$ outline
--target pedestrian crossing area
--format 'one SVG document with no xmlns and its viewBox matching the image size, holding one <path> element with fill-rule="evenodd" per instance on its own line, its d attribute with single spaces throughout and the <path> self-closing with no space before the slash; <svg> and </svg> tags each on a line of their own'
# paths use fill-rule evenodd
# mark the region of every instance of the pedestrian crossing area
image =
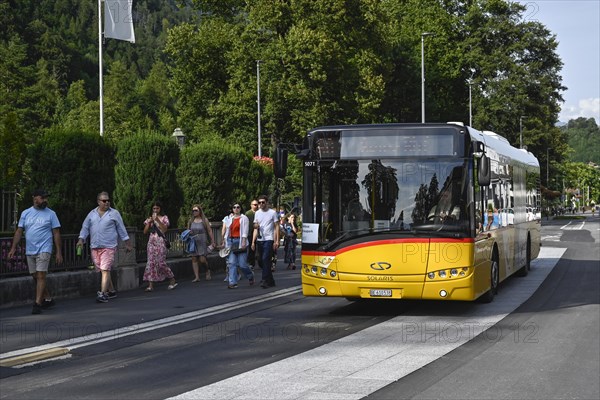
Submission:
<svg viewBox="0 0 600 400">
<path fill-rule="evenodd" d="M 583 230 L 585 226 L 586 221 L 580 221 L 572 220 L 560 227 L 559 231 L 555 231 L 550 234 L 540 236 L 543 242 L 560 242 L 562 235 L 565 231 L 574 231 Z"/>
</svg>

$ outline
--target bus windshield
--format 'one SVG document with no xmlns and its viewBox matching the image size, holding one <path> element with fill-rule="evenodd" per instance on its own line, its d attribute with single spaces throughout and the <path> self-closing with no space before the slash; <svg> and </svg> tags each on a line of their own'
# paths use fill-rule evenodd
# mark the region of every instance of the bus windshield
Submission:
<svg viewBox="0 0 600 400">
<path fill-rule="evenodd" d="M 392 232 L 396 233 L 437 235 L 456 237 L 471 236 L 473 214 L 472 171 L 472 162 L 465 158 L 451 157 L 402 159 L 350 160 L 321 161 L 318 168 L 306 169 L 305 173 L 311 174 L 309 191 L 313 201 L 312 209 L 304 210 L 303 223 L 318 224 L 320 244 L 333 244 L 366 234 Z"/>
</svg>

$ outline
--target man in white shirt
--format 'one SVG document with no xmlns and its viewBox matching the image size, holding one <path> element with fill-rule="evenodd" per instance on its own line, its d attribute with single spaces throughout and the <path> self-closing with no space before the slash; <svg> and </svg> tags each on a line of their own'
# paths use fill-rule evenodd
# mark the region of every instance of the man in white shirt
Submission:
<svg viewBox="0 0 600 400">
<path fill-rule="evenodd" d="M 258 197 L 259 209 L 255 212 L 254 223 L 254 230 L 251 247 L 260 257 L 257 259 L 262 270 L 262 278 L 261 287 L 266 288 L 275 286 L 275 282 L 273 276 L 271 268 L 272 264 L 271 261 L 273 253 L 279 246 L 279 240 L 278 215 L 276 211 L 269 208 L 267 195 L 262 195 Z"/>
</svg>

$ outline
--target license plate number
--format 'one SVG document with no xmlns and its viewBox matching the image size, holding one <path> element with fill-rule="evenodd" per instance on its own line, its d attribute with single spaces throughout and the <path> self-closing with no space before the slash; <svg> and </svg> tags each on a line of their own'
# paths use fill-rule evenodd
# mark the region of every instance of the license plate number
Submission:
<svg viewBox="0 0 600 400">
<path fill-rule="evenodd" d="M 390 289 L 371 289 L 370 292 L 370 296 L 373 297 L 391 297 L 392 295 L 392 290 Z"/>
</svg>

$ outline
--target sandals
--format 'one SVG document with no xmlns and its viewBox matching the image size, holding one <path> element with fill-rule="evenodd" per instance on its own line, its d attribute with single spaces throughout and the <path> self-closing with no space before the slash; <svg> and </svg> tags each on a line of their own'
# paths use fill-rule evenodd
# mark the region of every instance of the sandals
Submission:
<svg viewBox="0 0 600 400">
<path fill-rule="evenodd" d="M 168 290 L 172 290 L 176 288 L 178 284 L 177 282 L 175 282 L 171 283 L 168 287 Z"/>
<path fill-rule="evenodd" d="M 206 279 L 207 281 L 212 279 L 211 274 L 210 270 L 209 272 L 208 270 L 206 273 Z"/>
<path fill-rule="evenodd" d="M 146 292 L 151 292 L 153 291 L 153 287 L 150 287 L 150 286 L 146 288 L 145 291 Z"/>
<path fill-rule="evenodd" d="M 193 282 L 200 282 L 200 279 L 198 278 L 193 280 L 191 281 Z"/>
</svg>

